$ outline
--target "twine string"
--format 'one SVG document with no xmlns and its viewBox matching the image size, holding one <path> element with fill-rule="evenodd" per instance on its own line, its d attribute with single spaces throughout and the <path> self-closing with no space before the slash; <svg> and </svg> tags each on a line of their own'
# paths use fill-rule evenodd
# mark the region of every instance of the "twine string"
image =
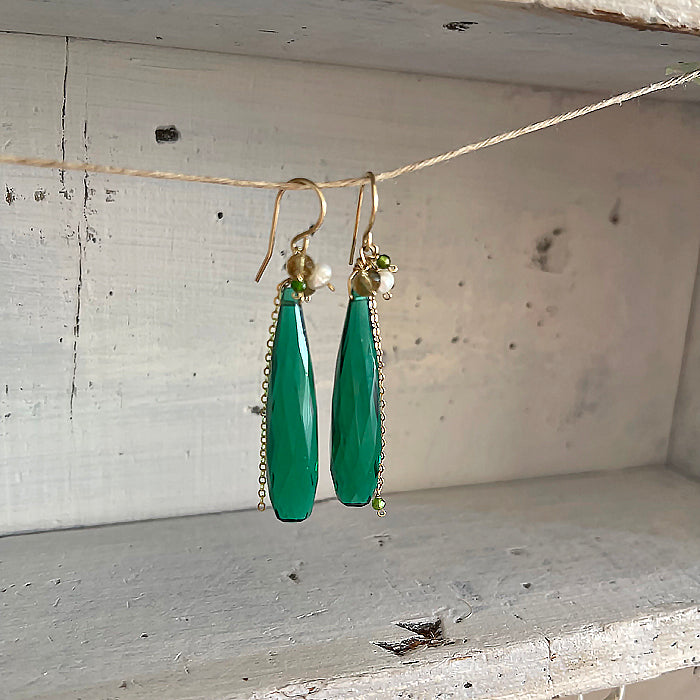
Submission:
<svg viewBox="0 0 700 700">
<path fill-rule="evenodd" d="M 578 118 L 582 116 L 656 92 L 676 87 L 700 78 L 700 69 L 662 81 L 651 84 L 633 91 L 622 93 L 589 105 L 482 140 L 396 169 L 375 174 L 378 182 L 397 178 L 405 174 L 422 170 L 495 145 Z M 309 190 L 308 184 L 237 179 L 172 172 L 118 167 L 79 161 L 74 162 L 50 159 L 0 154 L 0 163 L 32 167 L 110 174 L 154 179 L 192 182 L 261 189 Z M 315 183 L 321 189 L 341 188 L 359 186 L 367 182 L 367 176 L 352 178 Z"/>
</svg>

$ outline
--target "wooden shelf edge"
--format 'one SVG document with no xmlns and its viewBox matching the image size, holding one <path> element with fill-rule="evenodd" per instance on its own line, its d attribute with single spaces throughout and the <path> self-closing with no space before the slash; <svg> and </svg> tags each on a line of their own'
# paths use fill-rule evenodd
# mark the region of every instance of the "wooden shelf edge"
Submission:
<svg viewBox="0 0 700 700">
<path fill-rule="evenodd" d="M 390 499 L 390 516 L 383 521 L 333 502 L 318 504 L 311 519 L 297 528 L 255 513 L 243 512 L 11 537 L 0 540 L 0 647 L 4 682 L 12 698 L 168 698 L 172 700 L 222 698 L 348 698 L 443 697 L 538 700 L 644 680 L 700 662 L 700 522 L 700 484 L 663 468 L 638 469 L 401 494 Z M 422 619 L 434 626 L 422 635 L 410 630 Z"/>
</svg>

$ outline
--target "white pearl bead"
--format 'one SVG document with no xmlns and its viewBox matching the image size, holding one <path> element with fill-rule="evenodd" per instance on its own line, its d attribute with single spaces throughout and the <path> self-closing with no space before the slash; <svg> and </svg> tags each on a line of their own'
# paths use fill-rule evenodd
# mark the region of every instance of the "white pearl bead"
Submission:
<svg viewBox="0 0 700 700">
<path fill-rule="evenodd" d="M 394 287 L 395 279 L 393 273 L 387 270 L 379 270 L 380 284 L 378 290 L 379 294 L 384 294 L 388 292 Z"/>
<path fill-rule="evenodd" d="M 312 289 L 317 290 L 328 284 L 331 280 L 332 272 L 331 267 L 327 264 L 321 263 L 316 265 L 313 272 L 308 279 L 307 283 Z"/>
</svg>

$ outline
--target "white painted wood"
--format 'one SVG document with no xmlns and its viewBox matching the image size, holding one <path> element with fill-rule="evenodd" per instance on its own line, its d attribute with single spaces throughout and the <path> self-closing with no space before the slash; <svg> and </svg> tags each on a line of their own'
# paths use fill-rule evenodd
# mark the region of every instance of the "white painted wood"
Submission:
<svg viewBox="0 0 700 700">
<path fill-rule="evenodd" d="M 700 476 L 700 301 L 699 266 L 695 282 L 694 294 L 685 339 L 685 347 L 683 361 L 678 385 L 667 459 L 669 464 L 691 475 Z"/>
<path fill-rule="evenodd" d="M 2 170 L 0 184 L 2 191 L 0 214 L 0 491 L 0 530 L 12 529 L 11 523 L 27 522 L 27 512 L 34 507 L 27 500 L 37 496 L 36 506 L 53 499 L 70 499 L 71 483 L 70 465 L 65 472 L 52 472 L 51 454 L 58 445 L 68 454 L 75 443 L 70 418 L 74 352 L 74 330 L 79 272 L 77 231 L 80 225 L 80 209 L 73 204 L 74 176 L 48 171 Z M 1 86 L 0 141 L 4 150 L 47 154 L 50 158 L 62 158 L 65 148 L 63 123 L 66 40 L 47 38 L 30 43 L 26 37 L 4 36 L 0 45 Z"/>
<path fill-rule="evenodd" d="M 401 268 L 393 301 L 380 305 L 387 353 L 388 449 L 387 489 L 399 490 L 664 462 L 698 251 L 698 109 L 649 101 L 605 113 L 381 186 L 377 237 Z M 0 472 L 0 533 L 251 507 L 256 502 L 259 386 L 271 301 L 289 239 L 315 216 L 316 202 L 309 194 L 284 198 L 276 260 L 259 286 L 252 281 L 265 248 L 274 193 L 98 176 L 74 176 L 65 200 L 56 174 L 44 202 L 30 197 L 51 175 L 4 167 L 4 181 L 26 198 L 5 212 L 22 212 L 24 226 L 39 228 L 58 252 L 49 259 L 62 282 L 46 289 L 46 266 L 31 239 L 17 239 L 13 251 L 34 267 L 7 269 L 5 300 L 29 293 L 51 324 L 26 320 L 12 336 L 14 357 L 34 358 L 37 370 L 3 359 L 18 387 L 4 396 Z M 87 41 L 69 42 L 65 127 L 65 156 L 105 163 L 271 179 L 302 175 L 320 179 L 385 169 L 588 102 L 592 97 L 444 79 Z M 31 89 L 35 58 L 53 50 L 36 106 L 52 115 L 54 143 L 26 143 L 34 132 L 20 116 L 6 121 L 7 150 L 54 154 L 59 135 L 64 58 L 60 41 L 17 36 L 0 45 L 8 66 L 0 90 Z M 306 311 L 319 397 L 321 460 L 319 498 L 333 494 L 327 467 L 328 419 L 333 368 L 346 303 L 342 292 L 317 294 Z M 342 291 L 356 193 L 331 191 L 327 223 L 314 240 L 311 254 L 332 264 Z M 71 421 L 72 337 L 80 260 L 81 292 Z M 173 123 L 182 135 L 177 143 L 156 143 L 153 130 Z M 55 402 L 54 419 L 31 413 L 47 402 Z M 12 236 L 7 219 L 0 217 L 2 240 Z M 19 387 L 33 386 L 29 404 Z"/>
<path fill-rule="evenodd" d="M 673 698 L 673 700 L 696 700 L 700 691 L 700 669 L 684 669 L 665 674 L 655 679 L 626 686 L 624 700 L 657 700 L 661 698 Z M 607 700 L 608 691 L 600 691 L 592 694 L 586 694 L 584 700 Z M 579 695 L 566 697 L 561 700 L 579 700 Z"/>
<path fill-rule="evenodd" d="M 4 693 L 13 700 L 122 697 L 183 699 L 240 698 L 450 698 L 537 700 L 631 683 L 697 663 L 700 643 L 700 520 L 700 485 L 665 469 L 639 469 L 402 494 L 392 498 L 386 520 L 333 502 L 319 504 L 309 522 L 292 527 L 279 524 L 270 513 L 242 512 L 0 539 L 0 666 Z M 395 621 L 441 620 L 447 645 L 417 648 L 401 657 L 375 644 L 415 637 Z"/>
<path fill-rule="evenodd" d="M 516 3 L 467 0 L 299 0 L 292 3 L 273 0 L 141 0 L 135 13 L 133 3 L 113 0 L 1 0 L 0 30 L 109 40 L 371 68 L 581 90 L 622 91 L 663 78 L 666 65 L 700 60 L 700 38 L 687 35 L 646 31 L 570 15 L 550 8 L 581 12 L 592 17 L 678 28 L 700 29 L 700 12 L 694 0 L 552 0 Z M 661 95 L 661 99 L 699 99 L 700 90 L 687 89 Z"/>
<path fill-rule="evenodd" d="M 520 5 L 528 5 L 575 12 L 583 14 L 589 14 L 593 17 L 612 18 L 618 21 L 628 20 L 632 23 L 639 22 L 659 28 L 686 30 L 700 30 L 700 7 L 695 0 L 622 0 L 505 0 L 505 2 L 514 2 Z M 472 0 L 461 0 L 463 5 L 468 6 Z M 451 2 L 460 3 L 460 0 L 451 0 Z"/>
</svg>

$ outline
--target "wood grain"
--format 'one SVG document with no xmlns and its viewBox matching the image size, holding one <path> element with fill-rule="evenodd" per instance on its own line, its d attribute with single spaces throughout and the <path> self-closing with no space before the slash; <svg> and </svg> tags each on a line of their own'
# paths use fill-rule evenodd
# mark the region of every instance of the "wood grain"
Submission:
<svg viewBox="0 0 700 700">
<path fill-rule="evenodd" d="M 694 3 L 683 0 L 665 0 L 658 2 L 649 0 L 504 0 L 520 4 L 528 4 L 555 10 L 567 12 L 592 19 L 617 23 L 624 26 L 632 27 L 640 31 L 697 32 L 700 28 L 700 8 Z"/>
<path fill-rule="evenodd" d="M 686 334 L 683 360 L 676 397 L 668 452 L 667 463 L 687 474 L 700 477 L 700 300 L 700 264 L 694 287 L 693 299 Z"/>
<path fill-rule="evenodd" d="M 80 279 L 79 255 L 82 209 L 76 198 L 81 175 L 25 170 L 2 170 L 0 223 L 0 436 L 0 522 L 0 532 L 15 529 L 10 523 L 26 523 L 31 506 L 26 499 L 37 498 L 36 506 L 49 500 L 71 502 L 71 465 L 67 464 L 64 471 L 54 471 L 52 453 L 57 449 L 69 453 L 75 446 L 75 436 L 70 418 L 73 390 L 77 308 Z M 0 129 L 3 149 L 45 153 L 58 159 L 65 155 L 65 99 L 66 40 L 44 38 L 31 44 L 26 37 L 4 36 L 0 45 L 2 106 Z"/>
<path fill-rule="evenodd" d="M 513 2 L 478 0 L 295 0 L 293 12 L 280 0 L 206 0 L 141 0 L 138 13 L 134 13 L 130 4 L 108 0 L 44 0 L 40 3 L 23 0 L 4 0 L 0 29 L 16 32 L 86 38 L 321 63 L 577 90 L 599 90 L 612 95 L 661 79 L 667 65 L 698 60 L 699 44 L 696 36 L 658 34 L 638 29 L 659 28 L 690 31 L 700 28 L 700 10 L 689 0 L 517 0 Z M 662 100 L 699 100 L 699 90 L 678 90 L 664 94 Z M 618 26 L 597 20 L 615 18 L 629 26 Z M 584 18 L 561 14 L 560 10 L 583 13 Z"/>
<path fill-rule="evenodd" d="M 700 638 L 700 527 L 700 484 L 663 469 L 641 469 L 400 494 L 391 498 L 386 520 L 333 502 L 318 504 L 311 519 L 297 527 L 280 524 L 270 515 L 247 512 L 0 538 L 0 666 L 4 693 L 15 700 L 119 697 L 123 699 L 300 698 L 437 698 L 541 700 L 638 681 L 698 662 Z M 446 644 L 423 644 L 400 656 L 385 648 L 417 635 L 407 629 L 426 619 Z"/>
<path fill-rule="evenodd" d="M 388 447 L 387 489 L 391 491 L 664 462 L 698 251 L 698 116 L 696 108 L 648 101 L 605 113 L 382 186 L 376 237 L 401 268 L 394 299 L 380 307 L 387 355 Z M 5 185 L 19 195 L 0 220 L 2 242 L 15 241 L 3 259 L 4 312 L 9 320 L 2 342 L 2 438 L 0 448 L 0 533 L 252 507 L 256 501 L 259 384 L 271 302 L 291 235 L 308 225 L 317 205 L 308 192 L 284 199 L 276 259 L 259 286 L 252 282 L 265 247 L 274 193 L 77 174 L 67 177 L 5 167 Z M 320 179 L 379 170 L 585 103 L 591 97 L 408 75 L 97 42 L 16 37 L 0 45 L 5 64 L 7 147 L 102 162 L 279 179 L 302 175 Z M 305 310 L 318 388 L 321 436 L 327 435 L 331 382 L 345 305 L 343 294 L 322 293 Z M 327 222 L 313 242 L 312 255 L 333 265 L 339 289 L 343 287 L 355 192 L 331 192 Z M 175 125 L 181 139 L 158 144 L 155 130 Z M 321 469 L 319 497 L 332 495 L 326 467 Z M 321 465 L 327 465 L 327 442 L 321 437 Z M 13 222 L 21 222 L 25 235 L 13 235 Z M 45 247 L 30 232 L 42 230 Z"/>
</svg>

